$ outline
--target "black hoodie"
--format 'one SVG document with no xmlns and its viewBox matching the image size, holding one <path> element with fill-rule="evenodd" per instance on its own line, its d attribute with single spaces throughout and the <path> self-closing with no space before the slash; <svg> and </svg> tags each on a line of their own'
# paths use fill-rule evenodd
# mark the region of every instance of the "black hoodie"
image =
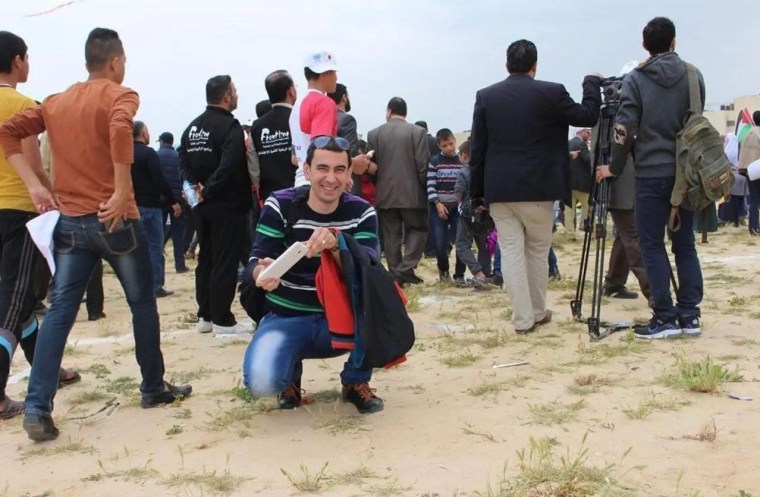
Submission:
<svg viewBox="0 0 760 497">
<path fill-rule="evenodd" d="M 683 127 L 684 119 L 689 108 L 689 88 L 686 65 L 675 52 L 668 52 L 651 58 L 624 77 L 619 108 L 615 120 L 615 142 L 612 149 L 611 172 L 617 176 L 621 174 L 632 147 L 634 152 L 636 178 L 675 177 L 676 153 L 675 136 Z M 702 105 L 704 109 L 705 89 L 702 74 L 697 70 Z"/>
</svg>

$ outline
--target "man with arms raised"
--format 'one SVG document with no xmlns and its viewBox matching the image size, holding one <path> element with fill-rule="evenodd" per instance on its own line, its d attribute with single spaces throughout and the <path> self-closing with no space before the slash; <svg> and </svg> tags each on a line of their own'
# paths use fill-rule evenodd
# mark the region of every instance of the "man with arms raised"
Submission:
<svg viewBox="0 0 760 497">
<path fill-rule="evenodd" d="M 132 135 L 133 119 L 139 105 L 138 94 L 121 85 L 124 78 L 126 57 L 119 35 L 111 29 L 96 28 L 89 34 L 85 48 L 86 66 L 90 76 L 87 81 L 70 86 L 66 91 L 48 98 L 40 105 L 16 115 L 0 125 L 0 144 L 9 162 L 25 183 L 39 213 L 60 208 L 61 216 L 53 234 L 56 269 L 54 298 L 39 333 L 26 400 L 26 412 L 23 425 L 30 438 L 37 441 L 55 439 L 59 433 L 51 417 L 63 352 L 90 275 L 100 258 L 109 262 L 121 283 L 131 310 L 137 361 L 141 370 L 142 407 L 147 409 L 191 394 L 191 386 L 176 387 L 164 381 L 164 362 L 160 347 L 160 327 L 150 261 L 144 230 L 139 222 L 130 173 L 133 156 Z M 47 129 L 56 169 L 54 195 L 22 153 L 22 141 L 29 136 L 36 136 Z"/>
</svg>

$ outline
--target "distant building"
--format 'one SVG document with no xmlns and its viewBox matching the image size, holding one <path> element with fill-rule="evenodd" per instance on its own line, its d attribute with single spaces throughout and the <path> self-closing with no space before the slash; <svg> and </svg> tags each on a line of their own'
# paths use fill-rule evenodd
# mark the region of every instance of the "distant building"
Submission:
<svg viewBox="0 0 760 497">
<path fill-rule="evenodd" d="M 716 109 L 707 110 L 703 113 L 720 134 L 724 136 L 729 133 L 735 133 L 737 118 L 742 109 L 747 108 L 751 114 L 756 110 L 760 110 L 760 95 L 754 95 L 752 96 L 745 96 L 736 98 L 733 103 L 721 105 Z"/>
</svg>

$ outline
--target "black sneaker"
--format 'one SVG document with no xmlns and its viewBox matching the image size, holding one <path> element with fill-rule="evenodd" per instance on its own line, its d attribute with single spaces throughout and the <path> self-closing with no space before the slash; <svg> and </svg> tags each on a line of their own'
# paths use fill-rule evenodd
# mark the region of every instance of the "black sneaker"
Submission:
<svg viewBox="0 0 760 497">
<path fill-rule="evenodd" d="M 190 271 L 190 269 L 186 267 L 181 267 L 183 268 L 177 268 L 175 272 L 177 273 L 175 274 L 182 274 L 186 273 Z"/>
<path fill-rule="evenodd" d="M 656 317 L 653 317 L 648 325 L 640 325 L 634 327 L 634 334 L 636 338 L 643 339 L 665 339 L 680 336 L 682 332 L 678 322 L 676 319 L 664 321 Z"/>
<path fill-rule="evenodd" d="M 23 422 L 23 428 L 27 433 L 29 438 L 34 441 L 47 441 L 56 439 L 59 435 L 59 431 L 55 426 L 52 417 L 48 416 L 26 413 Z"/>
<path fill-rule="evenodd" d="M 504 281 L 502 274 L 497 272 L 494 272 L 493 277 L 493 284 L 499 287 L 503 287 Z"/>
<path fill-rule="evenodd" d="M 88 321 L 97 321 L 101 319 L 106 318 L 106 314 L 102 312 L 98 312 L 100 313 L 89 314 L 88 317 Z"/>
<path fill-rule="evenodd" d="M 561 274 L 558 269 L 553 269 L 552 271 L 550 268 L 549 275 L 549 281 L 560 281 L 562 278 Z"/>
<path fill-rule="evenodd" d="M 359 384 L 349 384 L 343 386 L 342 395 L 343 401 L 353 403 L 361 414 L 377 412 L 383 410 L 384 406 L 383 400 L 379 398 L 374 394 L 375 390 L 370 388 L 368 383 L 363 383 Z"/>
<path fill-rule="evenodd" d="M 634 299 L 638 298 L 638 293 L 634 292 L 630 290 L 624 285 L 616 286 L 605 288 L 604 292 L 604 296 L 613 298 L 624 299 Z"/>
<path fill-rule="evenodd" d="M 449 282 L 451 281 L 451 277 L 449 272 L 447 271 L 439 271 L 439 282 L 444 283 Z"/>
<path fill-rule="evenodd" d="M 698 316 L 690 316 L 692 317 L 679 318 L 679 323 L 683 334 L 689 337 L 697 337 L 701 336 L 700 320 Z"/>
<path fill-rule="evenodd" d="M 168 291 L 162 287 L 155 291 L 155 294 L 156 298 L 162 298 L 167 297 L 175 293 L 173 292 L 175 291 Z"/>
<path fill-rule="evenodd" d="M 192 392 L 192 386 L 190 385 L 175 386 L 167 382 L 164 382 L 164 391 L 158 394 L 143 394 L 141 401 L 141 408 L 150 408 L 165 404 L 170 404 L 177 400 L 181 400 L 189 396 Z"/>
<path fill-rule="evenodd" d="M 278 395 L 278 409 L 295 409 L 301 405 L 302 397 L 302 391 L 300 387 L 300 381 L 298 381 L 289 385 L 283 392 Z"/>
</svg>

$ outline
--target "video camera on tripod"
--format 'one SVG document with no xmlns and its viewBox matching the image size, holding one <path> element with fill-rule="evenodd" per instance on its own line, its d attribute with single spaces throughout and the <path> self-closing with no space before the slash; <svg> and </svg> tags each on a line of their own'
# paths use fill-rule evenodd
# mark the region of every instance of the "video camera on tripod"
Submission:
<svg viewBox="0 0 760 497">
<path fill-rule="evenodd" d="M 608 208 L 611 187 L 608 179 L 597 184 L 595 172 L 598 166 L 610 164 L 614 120 L 619 108 L 623 77 L 610 77 L 602 80 L 601 89 L 603 98 L 594 148 L 588 215 L 583 222 L 584 235 L 579 276 L 577 281 L 575 297 L 570 304 L 573 317 L 578 321 L 587 323 L 589 335 L 593 341 L 603 339 L 611 333 L 632 327 L 633 323 L 627 322 L 609 323 L 601 321 L 600 316 L 604 277 L 604 256 L 607 233 Z M 591 315 L 585 320 L 582 311 L 584 293 L 591 249 L 592 238 L 595 242 L 595 253 L 592 286 Z"/>
</svg>

